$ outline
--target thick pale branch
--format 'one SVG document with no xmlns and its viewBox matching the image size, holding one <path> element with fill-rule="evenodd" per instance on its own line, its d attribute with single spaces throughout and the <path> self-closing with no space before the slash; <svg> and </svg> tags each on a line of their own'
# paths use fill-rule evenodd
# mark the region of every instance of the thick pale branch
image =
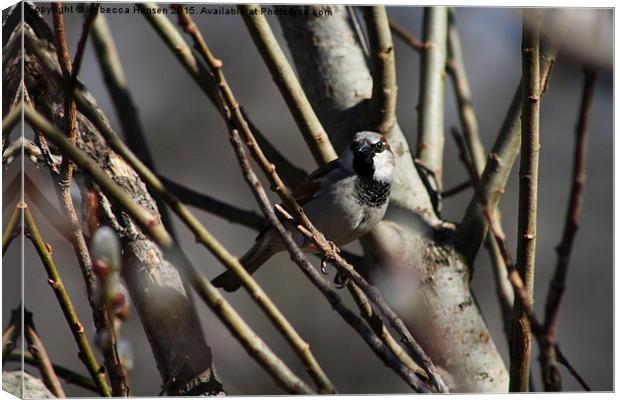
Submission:
<svg viewBox="0 0 620 400">
<path fill-rule="evenodd" d="M 288 106 L 304 138 L 316 161 L 320 165 L 324 164 L 337 158 L 328 136 L 315 113 L 290 65 L 272 32 L 266 17 L 255 11 L 260 8 L 254 4 L 239 6 L 244 20 L 253 40 Z"/>
<path fill-rule="evenodd" d="M 445 71 L 447 52 L 448 12 L 447 7 L 426 7 L 424 11 L 424 40 L 428 46 L 422 55 L 420 74 L 420 92 L 418 108 L 418 134 L 417 157 L 425 167 L 432 171 L 441 185 L 442 179 L 444 148 L 444 95 Z"/>
<path fill-rule="evenodd" d="M 390 27 L 385 7 L 381 6 L 363 7 L 368 35 L 373 75 L 372 104 L 376 118 L 375 129 L 382 134 L 388 134 L 392 129 L 396 121 L 397 87 L 394 48 L 390 31 Z"/>
</svg>

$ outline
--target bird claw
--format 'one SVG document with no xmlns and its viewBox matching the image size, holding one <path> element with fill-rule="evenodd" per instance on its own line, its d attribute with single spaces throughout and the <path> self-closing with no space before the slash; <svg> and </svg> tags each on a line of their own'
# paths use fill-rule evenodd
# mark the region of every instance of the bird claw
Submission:
<svg viewBox="0 0 620 400">
<path fill-rule="evenodd" d="M 333 254 L 340 254 L 340 250 L 337 245 L 333 242 L 328 240 L 327 242 L 331 248 L 332 253 L 333 251 Z"/>
<path fill-rule="evenodd" d="M 345 287 L 349 280 L 348 276 L 344 273 L 342 272 L 338 272 L 335 277 L 334 279 L 334 283 L 337 289 L 341 289 Z"/>
<path fill-rule="evenodd" d="M 321 271 L 324 275 L 328 275 L 329 273 L 326 268 L 327 268 L 327 259 L 323 258 L 321 261 L 320 267 Z"/>
</svg>

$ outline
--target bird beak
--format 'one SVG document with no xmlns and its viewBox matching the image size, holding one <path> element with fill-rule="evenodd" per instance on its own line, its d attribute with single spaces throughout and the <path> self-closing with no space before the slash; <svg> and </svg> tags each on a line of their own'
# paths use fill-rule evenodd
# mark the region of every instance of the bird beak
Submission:
<svg viewBox="0 0 620 400">
<path fill-rule="evenodd" d="M 362 141 L 356 145 L 356 152 L 367 157 L 373 156 L 372 155 L 372 146 L 365 140 Z"/>
</svg>

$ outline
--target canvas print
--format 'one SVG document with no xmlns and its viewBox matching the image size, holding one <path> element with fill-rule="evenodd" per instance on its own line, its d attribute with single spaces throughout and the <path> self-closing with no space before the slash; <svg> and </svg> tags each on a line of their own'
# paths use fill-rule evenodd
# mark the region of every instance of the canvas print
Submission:
<svg viewBox="0 0 620 400">
<path fill-rule="evenodd" d="M 2 389 L 21 398 L 167 396 L 557 392 L 613 391 L 613 8 L 553 8 L 319 5 L 20 2 L 2 10 L 2 160 L 3 166 Z"/>
</svg>

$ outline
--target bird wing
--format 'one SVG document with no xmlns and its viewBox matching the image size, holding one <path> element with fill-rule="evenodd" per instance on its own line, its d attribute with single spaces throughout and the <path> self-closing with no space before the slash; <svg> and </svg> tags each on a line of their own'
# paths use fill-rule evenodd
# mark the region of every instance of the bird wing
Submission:
<svg viewBox="0 0 620 400">
<path fill-rule="evenodd" d="M 293 196 L 299 205 L 303 205 L 316 197 L 320 191 L 323 185 L 323 181 L 331 174 L 339 170 L 341 161 L 337 159 L 322 166 L 309 175 L 304 184 L 303 184 L 293 192 Z"/>
</svg>

